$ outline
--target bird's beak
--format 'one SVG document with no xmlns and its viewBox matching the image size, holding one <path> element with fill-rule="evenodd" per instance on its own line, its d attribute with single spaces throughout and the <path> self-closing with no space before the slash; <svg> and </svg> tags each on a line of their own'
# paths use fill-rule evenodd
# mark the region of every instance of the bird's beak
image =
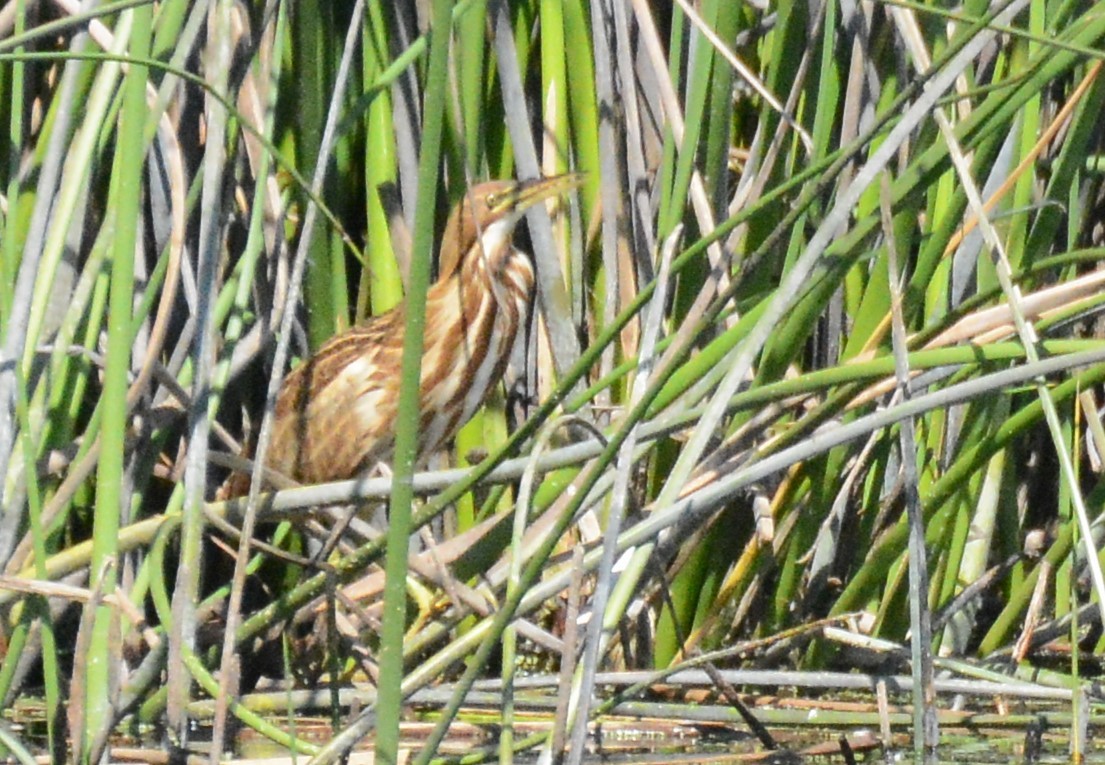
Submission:
<svg viewBox="0 0 1105 765">
<path fill-rule="evenodd" d="M 514 189 L 512 205 L 517 212 L 524 212 L 543 200 L 563 194 L 570 190 L 581 186 L 586 176 L 580 173 L 569 173 L 550 177 L 520 181 Z"/>
</svg>

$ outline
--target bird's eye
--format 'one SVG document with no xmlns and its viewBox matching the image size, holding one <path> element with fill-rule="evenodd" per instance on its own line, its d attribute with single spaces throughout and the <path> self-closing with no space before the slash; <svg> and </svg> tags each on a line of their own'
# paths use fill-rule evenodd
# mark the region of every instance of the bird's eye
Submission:
<svg viewBox="0 0 1105 765">
<path fill-rule="evenodd" d="M 498 193 L 489 193 L 486 197 L 486 202 L 489 208 L 494 208 L 498 206 L 501 202 L 501 197 Z"/>
</svg>

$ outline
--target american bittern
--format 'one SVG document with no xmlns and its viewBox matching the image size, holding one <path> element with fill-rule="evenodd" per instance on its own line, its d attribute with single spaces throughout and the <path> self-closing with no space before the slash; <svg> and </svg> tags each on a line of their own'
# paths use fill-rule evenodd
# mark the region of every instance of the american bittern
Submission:
<svg viewBox="0 0 1105 765">
<path fill-rule="evenodd" d="M 503 374 L 520 327 L 525 323 L 533 297 L 534 271 L 529 256 L 512 247 L 513 230 L 530 206 L 578 185 L 579 176 L 567 175 L 529 181 L 490 181 L 473 187 L 449 218 L 438 254 L 439 277 L 427 293 L 424 351 L 421 371 L 419 456 L 424 457 L 440 449 L 477 410 Z M 405 303 L 333 338 L 285 378 L 277 398 L 272 440 L 265 466 L 304 484 L 349 479 L 391 457 L 399 393 L 399 379 L 405 328 Z M 231 498 L 248 490 L 248 477 L 235 475 L 219 494 Z"/>
</svg>

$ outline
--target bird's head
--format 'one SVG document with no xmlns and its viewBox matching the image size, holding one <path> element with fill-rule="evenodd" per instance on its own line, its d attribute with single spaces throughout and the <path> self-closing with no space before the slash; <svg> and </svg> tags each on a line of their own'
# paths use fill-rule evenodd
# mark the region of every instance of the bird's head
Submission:
<svg viewBox="0 0 1105 765">
<path fill-rule="evenodd" d="M 506 248 L 510 247 L 514 228 L 528 210 L 540 201 L 556 196 L 580 185 L 583 178 L 578 174 L 565 174 L 552 177 L 522 181 L 506 180 L 487 181 L 472 187 L 453 211 L 446 226 L 439 251 L 438 279 L 444 281 L 455 272 L 465 254 L 480 244 L 483 256 L 493 259 Z"/>
</svg>

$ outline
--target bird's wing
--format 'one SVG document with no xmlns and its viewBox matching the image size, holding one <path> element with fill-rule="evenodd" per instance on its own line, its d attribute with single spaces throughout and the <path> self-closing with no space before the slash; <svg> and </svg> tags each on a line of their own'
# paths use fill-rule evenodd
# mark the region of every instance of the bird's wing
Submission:
<svg viewBox="0 0 1105 765">
<path fill-rule="evenodd" d="M 401 324 L 387 314 L 362 326 L 353 328 L 325 343 L 313 357 L 290 373 L 284 381 L 277 399 L 272 443 L 266 463 L 304 483 L 315 483 L 352 477 L 371 462 L 381 458 L 379 451 L 392 441 L 388 418 L 393 422 L 397 370 L 393 376 L 389 367 L 390 348 L 397 343 L 401 352 Z"/>
</svg>

